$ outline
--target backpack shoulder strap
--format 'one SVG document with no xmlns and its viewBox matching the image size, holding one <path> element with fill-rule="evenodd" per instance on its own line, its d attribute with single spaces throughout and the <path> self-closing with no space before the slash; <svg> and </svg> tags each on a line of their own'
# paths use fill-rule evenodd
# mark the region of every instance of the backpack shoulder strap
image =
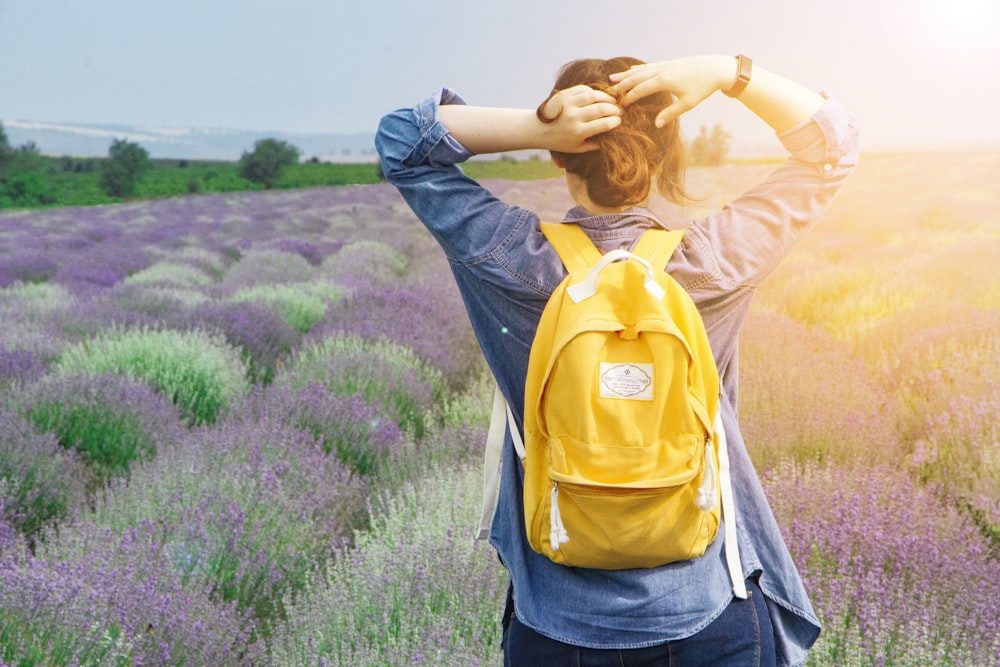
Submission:
<svg viewBox="0 0 1000 667">
<path fill-rule="evenodd" d="M 588 269 L 600 260 L 601 254 L 585 232 L 578 225 L 570 223 L 543 223 L 539 224 L 543 233 L 556 250 L 567 269 L 571 273 Z"/>
<path fill-rule="evenodd" d="M 680 243 L 684 234 L 684 230 L 668 230 L 655 228 L 646 230 L 636 244 L 633 253 L 649 261 L 651 265 L 659 269 L 665 268 L 670 258 Z"/>
</svg>

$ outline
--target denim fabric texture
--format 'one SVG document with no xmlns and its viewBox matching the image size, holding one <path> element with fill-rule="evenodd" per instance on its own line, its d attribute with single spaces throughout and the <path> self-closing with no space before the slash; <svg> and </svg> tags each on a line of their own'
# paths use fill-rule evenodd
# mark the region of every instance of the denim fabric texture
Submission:
<svg viewBox="0 0 1000 667">
<path fill-rule="evenodd" d="M 581 208 L 572 208 L 564 219 L 579 224 L 602 251 L 631 247 L 647 227 L 688 228 L 684 241 L 665 268 L 692 296 L 703 318 L 724 389 L 721 411 L 730 451 L 736 527 L 744 576 L 756 573 L 770 612 L 779 665 L 801 664 L 821 629 L 749 458 L 736 418 L 738 382 L 737 339 L 757 286 L 819 219 L 855 166 L 858 153 L 857 130 L 842 105 L 824 92 L 825 104 L 812 118 L 778 136 L 790 157 L 766 179 L 716 213 L 698 221 L 661 219 L 652 211 L 638 207 L 617 215 L 592 215 Z M 456 93 L 443 88 L 413 106 L 384 116 L 375 137 L 384 174 L 438 241 L 448 259 L 482 350 L 519 424 L 523 425 L 523 394 L 530 347 L 546 299 L 566 274 L 560 259 L 544 239 L 535 212 L 504 203 L 459 168 L 471 154 L 450 135 L 436 114 L 440 105 L 465 103 Z M 723 531 L 702 557 L 653 569 L 612 571 L 564 567 L 531 550 L 525 535 L 521 494 L 523 471 L 507 433 L 498 506 L 489 538 L 508 570 L 515 590 L 518 622 L 545 637 L 576 646 L 604 649 L 636 649 L 690 637 L 707 628 L 728 608 L 733 597 L 722 550 Z"/>
<path fill-rule="evenodd" d="M 748 596 L 746 600 L 734 599 L 722 614 L 704 629 L 691 637 L 644 648 L 630 649 L 594 649 L 562 643 L 534 632 L 512 617 L 503 632 L 504 667 L 773 667 L 776 663 L 774 639 L 765 599 L 755 581 L 751 578 L 747 583 Z"/>
</svg>

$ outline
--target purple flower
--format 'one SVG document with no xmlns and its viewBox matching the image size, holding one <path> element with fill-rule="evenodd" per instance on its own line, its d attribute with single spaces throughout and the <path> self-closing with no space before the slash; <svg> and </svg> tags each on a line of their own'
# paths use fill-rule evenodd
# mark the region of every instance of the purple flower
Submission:
<svg viewBox="0 0 1000 667">
<path fill-rule="evenodd" d="M 93 264 L 89 262 L 67 266 L 59 270 L 56 280 L 61 283 L 72 287 L 81 284 L 97 287 L 109 287 L 124 279 L 128 275 L 124 269 L 103 264 Z"/>
<path fill-rule="evenodd" d="M 279 251 L 295 253 L 303 257 L 310 264 L 314 266 L 318 266 L 322 263 L 326 253 L 322 250 L 316 244 L 294 239 L 282 239 L 272 243 L 271 248 Z"/>
<path fill-rule="evenodd" d="M 790 455 L 802 460 L 854 461 L 862 451 L 868 461 L 888 464 L 899 460 L 900 452 L 898 430 L 899 408 L 868 370 L 864 361 L 847 346 L 817 327 L 810 327 L 771 313 L 751 312 L 740 338 L 740 372 L 739 403 L 741 428 L 754 463 L 759 469 L 766 469 Z"/>
<path fill-rule="evenodd" d="M 33 540 L 40 532 L 86 506 L 86 484 L 88 476 L 84 465 L 75 454 L 62 448 L 54 435 L 37 431 L 22 415 L 7 409 L 0 409 L 0 533 L 4 526 L 16 529 L 27 538 Z"/>
<path fill-rule="evenodd" d="M 886 467 L 805 467 L 783 464 L 764 475 L 764 482 L 788 544 L 802 573 L 821 619 L 827 628 L 816 651 L 835 664 L 848 664 L 876 658 L 893 665 L 921 655 L 919 664 L 989 664 L 1000 643 L 1000 560 L 990 556 L 987 540 L 947 495 L 931 487 L 920 486 L 900 471 Z"/>
<path fill-rule="evenodd" d="M 352 548 L 340 551 L 334 564 L 310 578 L 310 595 L 294 600 L 273 635 L 271 660 L 275 664 L 369 664 L 408 665 L 417 663 L 470 665 L 481 659 L 490 664 L 499 656 L 497 619 L 506 589 L 506 575 L 488 546 L 473 539 L 472 530 L 481 497 L 481 475 L 478 468 L 452 466 L 436 468 L 418 479 L 394 489 L 382 512 L 373 516 L 371 530 L 359 535 Z"/>
<path fill-rule="evenodd" d="M 45 282 L 53 277 L 58 270 L 58 265 L 48 257 L 40 253 L 12 253 L 5 256 L 0 255 L 0 288 L 6 287 L 17 282 L 33 283 L 38 282 Z"/>
<path fill-rule="evenodd" d="M 41 359 L 33 352 L 29 350 L 8 350 L 0 344 L 0 390 L 7 386 L 15 385 L 20 386 L 41 376 L 45 371 L 45 366 Z"/>
<path fill-rule="evenodd" d="M 216 599 L 236 602 L 240 609 L 250 610 L 264 623 L 281 613 L 284 596 L 300 589 L 312 567 L 328 558 L 361 524 L 367 493 L 366 484 L 318 446 L 313 436 L 265 413 L 195 429 L 158 451 L 156 458 L 134 469 L 129 479 L 111 484 L 95 514 L 95 520 L 119 532 L 144 521 L 154 525 L 168 563 L 185 581 L 205 583 Z"/>
<path fill-rule="evenodd" d="M 444 402 L 446 388 L 440 372 L 422 361 L 409 348 L 384 339 L 370 340 L 339 333 L 336 337 L 319 340 L 299 351 L 293 363 L 279 374 L 275 384 L 300 388 L 315 382 L 323 383 L 333 394 L 348 396 L 362 395 L 366 403 L 380 409 L 402 428 L 420 438 L 427 432 L 428 418 L 437 419 Z"/>
<path fill-rule="evenodd" d="M 208 302 L 183 314 L 191 325 L 203 328 L 219 330 L 232 345 L 240 349 L 248 368 L 248 379 L 255 384 L 270 384 L 278 367 L 288 359 L 301 340 L 301 334 L 292 328 L 276 313 L 265 305 L 251 302 Z"/>
<path fill-rule="evenodd" d="M 482 357 L 457 290 L 452 281 L 408 282 L 405 287 L 375 286 L 357 289 L 351 297 L 331 306 L 318 332 L 311 338 L 323 338 L 341 331 L 372 339 L 385 338 L 411 349 L 425 361 L 441 371 L 453 389 L 461 388 L 470 379 L 473 372 L 481 367 Z"/>
<path fill-rule="evenodd" d="M 161 446 L 177 438 L 182 425 L 180 412 L 169 399 L 141 381 L 117 374 L 50 376 L 30 386 L 16 401 L 24 406 L 24 410 L 39 430 L 56 435 L 63 447 L 76 449 L 101 478 L 127 471 L 134 461 L 152 457 Z"/>
<path fill-rule="evenodd" d="M 3 649 L 10 655 L 34 655 L 41 664 L 98 664 L 108 660 L 124 664 L 203 665 L 260 665 L 262 647 L 254 642 L 255 622 L 230 603 L 214 599 L 208 586 L 187 584 L 169 562 L 160 527 L 153 522 L 140 522 L 119 534 L 92 522 L 77 522 L 62 528 L 63 539 L 38 544 L 35 555 L 0 550 L 0 616 L 5 628 Z"/>
<path fill-rule="evenodd" d="M 378 410 L 368 405 L 358 396 L 343 396 L 332 393 L 322 383 L 311 383 L 300 390 L 278 386 L 263 390 L 258 389 L 248 394 L 243 401 L 234 407 L 226 419 L 250 420 L 267 418 L 311 433 L 326 453 L 332 453 L 347 467 L 362 475 L 367 475 L 398 463 L 406 440 L 397 425 Z"/>
</svg>

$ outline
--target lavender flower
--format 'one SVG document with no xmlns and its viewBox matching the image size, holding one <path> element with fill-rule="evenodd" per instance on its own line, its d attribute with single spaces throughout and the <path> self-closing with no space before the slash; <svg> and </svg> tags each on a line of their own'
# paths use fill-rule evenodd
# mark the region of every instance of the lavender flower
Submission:
<svg viewBox="0 0 1000 667">
<path fill-rule="evenodd" d="M 155 459 L 135 468 L 128 482 L 112 483 L 92 519 L 116 533 L 147 523 L 156 527 L 165 557 L 184 581 L 208 584 L 217 599 L 237 602 L 240 609 L 251 610 L 263 623 L 281 614 L 282 596 L 303 586 L 307 573 L 347 538 L 362 519 L 367 489 L 362 481 L 324 452 L 309 433 L 283 425 L 283 421 L 264 414 L 255 419 L 235 420 L 193 430 L 171 446 L 162 447 Z"/>
<path fill-rule="evenodd" d="M 86 292 L 94 288 L 107 288 L 148 267 L 150 262 L 146 252 L 142 248 L 116 238 L 104 238 L 100 243 L 81 248 L 63 258 L 59 270 L 54 279 L 58 283 L 65 285 L 75 292 Z"/>
<path fill-rule="evenodd" d="M 57 280 L 61 283 L 72 285 L 77 285 L 81 283 L 98 287 L 109 287 L 124 279 L 127 273 L 121 268 L 87 262 L 71 266 L 64 266 L 58 273 Z"/>
<path fill-rule="evenodd" d="M 753 312 L 748 318 L 740 338 L 740 386 L 739 401 L 741 428 L 756 466 L 765 469 L 789 456 L 797 460 L 847 462 L 855 460 L 861 452 L 869 462 L 892 463 L 901 457 L 896 427 L 900 410 L 849 347 L 818 328 L 806 326 L 777 315 Z"/>
<path fill-rule="evenodd" d="M 39 543 L 33 556 L 16 550 L 0 551 L 0 627 L 4 628 L 0 659 L 24 665 L 79 664 L 128 664 L 249 666 L 260 663 L 260 646 L 253 642 L 255 623 L 232 604 L 213 599 L 209 588 L 188 583 L 170 564 L 159 524 L 144 521 L 117 534 L 98 524 L 82 521 L 63 526 L 58 539 L 50 538 Z"/>
<path fill-rule="evenodd" d="M 281 317 L 290 327 L 302 333 L 307 333 L 321 320 L 327 310 L 328 304 L 337 300 L 342 296 L 343 289 L 331 284 L 319 282 L 275 285 L 260 285 L 238 291 L 231 299 L 238 303 L 258 303 L 266 305 Z"/>
<path fill-rule="evenodd" d="M 299 351 L 292 364 L 281 371 L 275 381 L 276 384 L 302 388 L 313 382 L 321 382 L 335 394 L 348 396 L 361 395 L 367 403 L 378 407 L 405 430 L 412 431 L 419 439 L 426 431 L 426 418 L 437 419 L 435 413 L 444 404 L 445 386 L 440 372 L 424 363 L 409 348 L 384 340 L 367 340 L 348 335 L 338 335 L 314 343 Z"/>
<path fill-rule="evenodd" d="M 218 329 L 229 343 L 240 350 L 248 369 L 248 379 L 255 384 L 270 384 L 278 368 L 290 358 L 292 351 L 298 347 L 302 335 L 290 326 L 276 313 L 265 305 L 251 302 L 207 302 L 183 314 L 187 321 L 208 330 Z"/>
<path fill-rule="evenodd" d="M 230 267 L 220 284 L 220 289 L 224 292 L 234 292 L 240 289 L 245 289 L 260 285 L 268 286 L 289 283 L 303 283 L 312 280 L 316 274 L 316 269 L 298 254 L 251 249 L 246 249 L 237 263 Z"/>
<path fill-rule="evenodd" d="M 270 244 L 273 249 L 284 252 L 296 253 L 305 259 L 311 266 L 319 266 L 323 261 L 325 254 L 316 244 L 294 239 L 283 239 Z"/>
<path fill-rule="evenodd" d="M 394 285 L 406 271 L 409 265 L 409 259 L 384 242 L 371 240 L 359 240 L 345 246 L 335 255 L 328 258 L 323 267 L 323 274 L 348 287 L 367 285 Z"/>
<path fill-rule="evenodd" d="M 899 471 L 882 466 L 848 468 L 835 466 L 798 468 L 789 462 L 764 475 L 764 482 L 788 543 L 827 629 L 813 653 L 817 664 L 991 665 L 1000 647 L 1000 560 L 989 556 L 988 544 L 971 522 L 956 509 L 952 500 L 929 487 L 921 487 Z"/>
<path fill-rule="evenodd" d="M 8 512 L 7 507 L 9 482 L 5 479 L 0 479 L 0 562 L 4 562 L 9 558 L 16 558 L 28 553 L 28 546 L 21 532 L 7 520 Z"/>
<path fill-rule="evenodd" d="M 86 505 L 86 483 L 88 475 L 83 464 L 75 454 L 62 448 L 54 435 L 36 431 L 28 420 L 12 410 L 0 409 L 0 533 L 11 527 L 32 541 L 46 527 L 65 518 Z"/>
<path fill-rule="evenodd" d="M 481 498 L 481 475 L 478 469 L 441 467 L 414 483 L 407 484 L 385 499 L 373 517 L 372 530 L 359 536 L 353 548 L 342 552 L 326 571 L 315 576 L 308 586 L 309 595 L 289 601 L 287 620 L 276 625 L 270 658 L 271 664 L 290 665 L 348 664 L 352 665 L 419 664 L 492 664 L 500 655 L 498 621 L 506 588 L 506 576 L 487 546 L 474 540 L 471 533 Z"/>
<path fill-rule="evenodd" d="M 0 391 L 6 388 L 25 384 L 41 376 L 45 370 L 44 363 L 35 352 L 28 350 L 8 350 L 0 344 Z"/>
<path fill-rule="evenodd" d="M 436 284 L 408 282 L 405 287 L 382 287 L 374 286 L 357 289 L 352 296 L 332 306 L 324 319 L 325 323 L 314 338 L 326 337 L 341 331 L 372 339 L 384 338 L 409 348 L 425 361 L 442 372 L 453 389 L 461 388 L 481 365 L 482 356 L 463 308 L 457 289 L 451 280 L 444 285 L 437 279 Z"/>
<path fill-rule="evenodd" d="M 152 457 L 163 445 L 176 439 L 182 427 L 181 415 L 169 398 L 158 393 L 149 385 L 126 376 L 104 374 L 96 375 L 53 376 L 31 385 L 16 401 L 40 431 L 55 434 L 63 447 L 75 449 L 92 467 L 100 480 L 128 471 L 134 461 Z"/>
<path fill-rule="evenodd" d="M 37 253 L 29 254 L 12 254 L 0 257 L 0 288 L 9 286 L 18 282 L 32 283 L 39 282 L 44 282 L 52 278 L 58 270 L 58 265 L 44 254 Z"/>
<path fill-rule="evenodd" d="M 286 386 L 252 391 L 223 418 L 227 421 L 238 420 L 244 421 L 262 419 L 277 420 L 286 425 L 306 431 L 312 434 L 326 453 L 335 455 L 340 462 L 360 475 L 368 475 L 389 469 L 399 464 L 405 444 L 404 436 L 396 424 L 366 403 L 358 396 L 342 396 L 331 393 L 322 383 L 311 383 L 298 391 Z"/>
<path fill-rule="evenodd" d="M 81 293 L 77 291 L 76 298 L 70 297 L 61 308 L 48 314 L 46 318 L 46 327 L 67 342 L 81 343 L 103 335 L 108 329 L 148 326 L 155 324 L 160 313 L 156 308 L 150 308 L 145 310 L 135 307 L 135 302 L 125 298 L 119 299 L 111 296 L 124 286 L 116 286 L 110 290 L 111 294 L 88 299 L 80 298 Z"/>
</svg>

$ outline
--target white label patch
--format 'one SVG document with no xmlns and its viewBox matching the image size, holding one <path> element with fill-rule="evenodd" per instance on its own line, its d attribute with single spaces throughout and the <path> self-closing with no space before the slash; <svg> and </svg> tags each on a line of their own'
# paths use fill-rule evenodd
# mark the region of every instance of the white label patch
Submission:
<svg viewBox="0 0 1000 667">
<path fill-rule="evenodd" d="M 636 363 L 600 363 L 600 396 L 604 398 L 621 398 L 633 400 L 653 400 L 653 365 Z"/>
</svg>

